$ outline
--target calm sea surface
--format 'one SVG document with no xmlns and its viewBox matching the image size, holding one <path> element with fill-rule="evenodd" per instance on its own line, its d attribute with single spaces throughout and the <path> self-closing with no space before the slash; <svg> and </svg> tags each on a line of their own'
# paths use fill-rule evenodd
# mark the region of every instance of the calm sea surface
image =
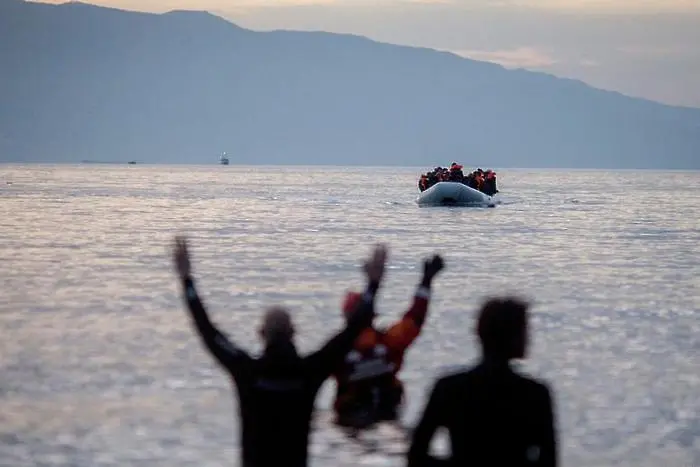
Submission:
<svg viewBox="0 0 700 467">
<path fill-rule="evenodd" d="M 237 466 L 237 409 L 227 377 L 217 368 L 192 331 L 173 273 L 169 249 L 174 233 L 186 233 L 191 237 L 195 276 L 214 320 L 239 343 L 259 353 L 255 330 L 262 309 L 277 302 L 290 306 L 299 329 L 298 346 L 309 352 L 342 326 L 339 304 L 347 288 L 364 286 L 358 265 L 375 241 L 390 243 L 390 269 L 379 302 L 382 323 L 398 317 L 408 304 L 420 274 L 420 260 L 436 251 L 446 256 L 447 270 L 437 279 L 428 325 L 408 356 L 403 376 L 408 388 L 407 424 L 414 422 L 435 375 L 445 366 L 473 362 L 479 355 L 472 332 L 475 309 L 485 296 L 513 291 L 534 299 L 531 356 L 522 369 L 551 383 L 555 391 L 562 461 L 564 466 L 700 466 L 700 172 L 499 171 L 502 204 L 494 208 L 419 208 L 415 203 L 417 169 L 292 168 L 217 166 L 38 166 L 0 165 L 0 251 L 2 287 L 0 298 L 0 460 L 1 466 Z M 362 453 L 359 446 L 348 443 L 320 416 L 313 438 L 313 466 L 401 465 L 399 458 Z M 328 382 L 317 402 L 320 409 L 328 409 L 333 388 Z M 380 442 L 389 446 L 388 433 L 379 433 Z"/>
</svg>

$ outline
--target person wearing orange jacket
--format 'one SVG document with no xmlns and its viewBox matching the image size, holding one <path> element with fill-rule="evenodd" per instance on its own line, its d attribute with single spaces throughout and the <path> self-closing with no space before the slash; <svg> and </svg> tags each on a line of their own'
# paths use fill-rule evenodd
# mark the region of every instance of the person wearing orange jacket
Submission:
<svg viewBox="0 0 700 467">
<path fill-rule="evenodd" d="M 399 320 L 386 329 L 378 329 L 373 326 L 366 328 L 355 341 L 354 349 L 348 353 L 343 363 L 334 373 L 337 386 L 334 405 L 335 423 L 339 426 L 356 429 L 364 429 L 382 421 L 397 421 L 404 398 L 403 383 L 396 377 L 402 366 L 406 352 L 420 334 L 427 316 L 432 280 L 444 267 L 443 259 L 438 255 L 434 255 L 431 259 L 424 261 L 423 276 L 415 294 L 412 305 Z M 346 314 L 353 309 L 362 296 L 356 292 L 348 292 L 342 310 Z"/>
<path fill-rule="evenodd" d="M 428 187 L 428 177 L 426 174 L 422 174 L 419 181 L 419 188 L 421 192 L 425 191 Z"/>
</svg>

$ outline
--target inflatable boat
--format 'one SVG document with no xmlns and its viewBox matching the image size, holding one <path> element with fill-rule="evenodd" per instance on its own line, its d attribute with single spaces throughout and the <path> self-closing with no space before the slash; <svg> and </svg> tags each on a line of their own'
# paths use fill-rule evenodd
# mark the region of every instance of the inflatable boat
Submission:
<svg viewBox="0 0 700 467">
<path fill-rule="evenodd" d="M 491 197 L 462 183 L 456 182 L 439 182 L 421 193 L 416 201 L 421 206 L 472 206 L 493 205 L 494 201 Z"/>
</svg>

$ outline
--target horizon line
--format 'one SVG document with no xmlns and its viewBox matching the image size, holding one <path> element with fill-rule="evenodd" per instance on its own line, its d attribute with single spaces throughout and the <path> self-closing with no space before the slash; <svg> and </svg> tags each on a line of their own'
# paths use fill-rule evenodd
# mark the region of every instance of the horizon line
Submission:
<svg viewBox="0 0 700 467">
<path fill-rule="evenodd" d="M 320 168 L 352 168 L 375 169 L 418 169 L 422 170 L 431 169 L 435 166 L 428 164 L 424 166 L 404 165 L 327 164 L 290 163 L 282 164 L 229 163 L 229 165 L 222 165 L 215 162 L 209 163 L 175 162 L 137 162 L 131 165 L 129 161 L 119 162 L 104 162 L 100 161 L 80 162 L 72 162 L 28 161 L 24 162 L 14 161 L 0 161 L 0 166 L 19 165 L 28 165 L 37 166 L 41 165 L 60 166 L 89 166 L 94 165 L 107 166 L 175 166 L 220 167 L 224 170 L 234 167 L 240 168 L 259 167 L 276 167 L 299 168 L 305 167 Z M 526 171 L 536 170 L 559 171 L 655 171 L 678 172 L 700 172 L 700 168 L 648 168 L 620 167 L 616 168 L 596 167 L 535 166 L 525 167 L 491 166 L 487 164 L 472 164 L 475 171 L 477 167 L 487 167 L 493 170 L 503 170 Z"/>
</svg>

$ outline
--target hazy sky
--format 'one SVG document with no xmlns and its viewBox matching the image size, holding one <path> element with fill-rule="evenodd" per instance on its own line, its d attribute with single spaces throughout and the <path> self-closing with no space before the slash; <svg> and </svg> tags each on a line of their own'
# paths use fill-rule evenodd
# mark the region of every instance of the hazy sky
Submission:
<svg viewBox="0 0 700 467">
<path fill-rule="evenodd" d="M 279 29 L 318 30 L 359 34 L 381 41 L 446 50 L 468 57 L 497 62 L 509 67 L 520 67 L 547 72 L 559 76 L 579 79 L 595 86 L 673 104 L 700 107 L 700 0 L 235 0 L 97 0 L 90 3 L 136 10 L 159 12 L 175 9 L 195 9 L 211 11 L 244 27 L 258 30 Z"/>
</svg>

